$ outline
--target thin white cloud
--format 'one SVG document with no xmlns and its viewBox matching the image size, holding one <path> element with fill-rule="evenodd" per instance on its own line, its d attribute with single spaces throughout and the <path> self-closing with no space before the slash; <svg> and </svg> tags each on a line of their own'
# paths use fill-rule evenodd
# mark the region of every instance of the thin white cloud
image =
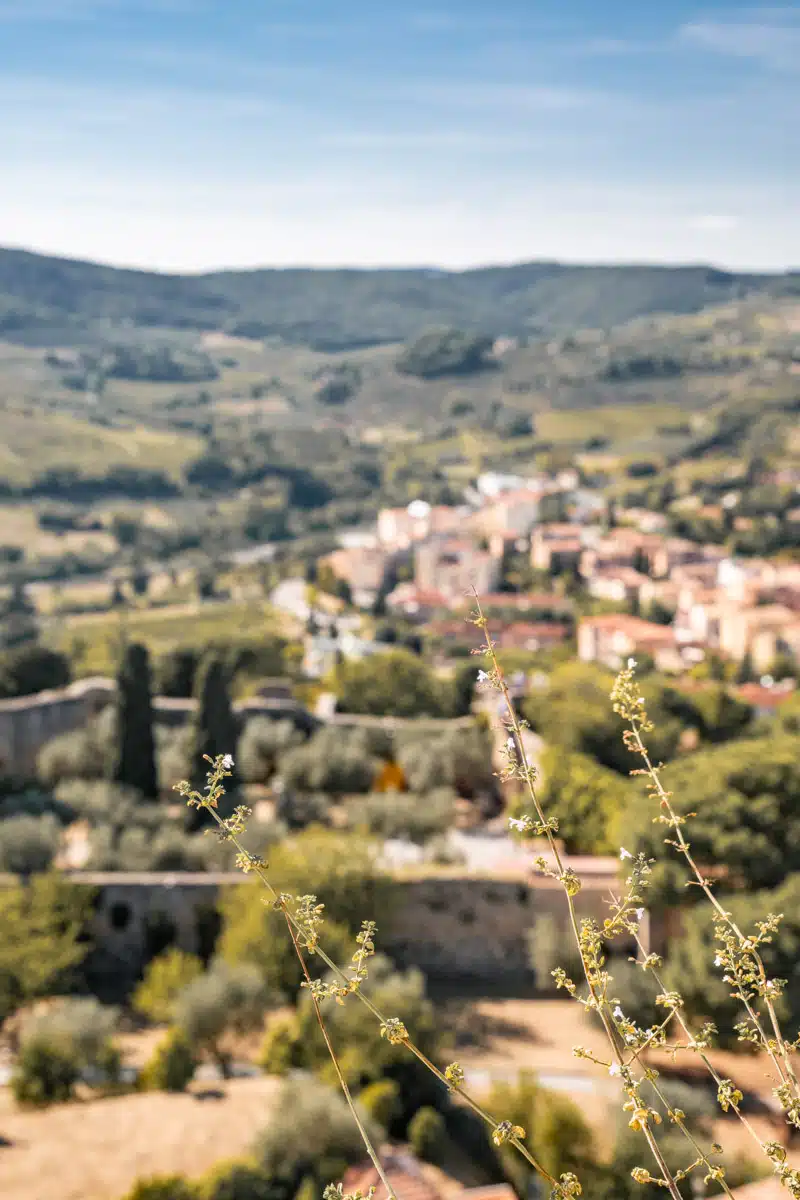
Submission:
<svg viewBox="0 0 800 1200">
<path fill-rule="evenodd" d="M 402 151 L 451 150 L 483 154 L 533 149 L 553 140 L 534 135 L 505 133 L 501 131 L 479 133 L 471 129 L 443 129 L 435 129 L 388 132 L 374 131 L 342 131 L 323 136 L 320 140 L 324 145 L 341 149 Z"/>
<path fill-rule="evenodd" d="M 732 57 L 756 61 L 767 67 L 778 70 L 800 72 L 800 9 L 769 9 L 757 14 L 744 14 L 728 21 L 716 20 L 702 20 L 685 24 L 678 32 L 683 41 L 703 49 Z"/>
<path fill-rule="evenodd" d="M 412 87 L 417 98 L 461 109 L 484 109 L 501 108 L 507 111 L 574 111 L 592 106 L 606 96 L 602 93 L 579 87 L 561 86 L 540 86 L 520 84 L 452 82 L 437 83 L 421 83 Z"/>
<path fill-rule="evenodd" d="M 730 215 L 709 213 L 698 215 L 692 218 L 689 223 L 690 228 L 703 232 L 716 233 L 724 233 L 731 232 L 737 229 L 740 223 L 737 217 Z"/>
</svg>

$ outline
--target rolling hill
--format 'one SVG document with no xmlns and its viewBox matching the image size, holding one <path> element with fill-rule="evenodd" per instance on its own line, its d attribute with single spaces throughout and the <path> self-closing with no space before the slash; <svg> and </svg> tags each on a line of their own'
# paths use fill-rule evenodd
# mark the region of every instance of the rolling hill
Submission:
<svg viewBox="0 0 800 1200">
<path fill-rule="evenodd" d="M 304 269 L 231 271 L 192 275 L 173 275 L 117 268 L 0 247 L 0 339 L 30 345 L 76 345 L 103 342 L 125 330 L 159 327 L 191 331 L 221 329 L 234 335 L 256 338 L 278 337 L 287 342 L 332 351 L 406 340 L 429 326 L 453 326 L 494 335 L 548 334 L 589 327 L 606 329 L 640 316 L 657 313 L 692 314 L 706 307 L 760 294 L 771 296 L 800 295 L 800 272 L 777 275 L 732 273 L 705 266 L 572 266 L 548 261 L 454 272 L 424 269 L 328 270 Z"/>
</svg>

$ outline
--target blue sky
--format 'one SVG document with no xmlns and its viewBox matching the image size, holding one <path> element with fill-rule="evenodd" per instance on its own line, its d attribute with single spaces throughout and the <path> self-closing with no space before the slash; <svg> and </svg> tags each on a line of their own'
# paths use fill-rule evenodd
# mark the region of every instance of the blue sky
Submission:
<svg viewBox="0 0 800 1200">
<path fill-rule="evenodd" d="M 219 266 L 436 264 L 455 267 L 538 258 L 577 261 L 709 261 L 734 267 L 782 269 L 800 263 L 800 4 L 735 6 L 708 0 L 247 0 L 0 0 L 0 242 L 134 266 L 195 270 Z"/>
</svg>

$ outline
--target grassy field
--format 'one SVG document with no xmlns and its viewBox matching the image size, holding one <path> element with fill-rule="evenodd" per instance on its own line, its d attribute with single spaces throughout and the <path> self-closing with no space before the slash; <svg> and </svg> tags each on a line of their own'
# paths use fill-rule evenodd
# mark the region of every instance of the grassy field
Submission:
<svg viewBox="0 0 800 1200">
<path fill-rule="evenodd" d="M 621 442 L 653 433 L 657 428 L 667 428 L 687 421 L 687 413 L 675 404 L 610 405 L 599 409 L 579 411 L 545 411 L 536 416 L 536 431 L 542 440 L 556 442 L 584 442 L 595 437 L 607 438 L 611 442 Z"/>
<path fill-rule="evenodd" d="M 75 664 L 76 672 L 83 676 L 112 674 L 116 669 L 121 641 L 125 639 L 144 642 L 155 657 L 179 645 L 205 645 L 216 640 L 256 639 L 260 636 L 286 633 L 286 619 L 267 604 L 256 602 L 206 602 L 128 611 L 79 614 L 61 619 L 54 618 L 47 631 L 47 640 L 55 648 L 67 653 Z"/>
<path fill-rule="evenodd" d="M 69 414 L 37 411 L 33 407 L 7 406 L 0 411 L 2 438 L 0 445 L 0 475 L 17 485 L 28 484 L 34 475 L 52 467 L 74 467 L 87 474 L 100 473 L 115 465 L 125 465 L 162 471 L 172 478 L 180 479 L 185 463 L 202 452 L 202 441 L 195 436 L 150 428 L 142 424 L 132 425 L 128 428 L 113 428 L 97 425 Z"/>
<path fill-rule="evenodd" d="M 22 547 L 28 560 L 41 557 L 58 556 L 68 553 L 79 553 L 93 547 L 103 553 L 113 551 L 116 547 L 116 542 L 112 535 L 104 530 L 71 530 L 58 534 L 41 529 L 37 522 L 35 506 L 27 504 L 0 504 L 0 544 Z"/>
</svg>

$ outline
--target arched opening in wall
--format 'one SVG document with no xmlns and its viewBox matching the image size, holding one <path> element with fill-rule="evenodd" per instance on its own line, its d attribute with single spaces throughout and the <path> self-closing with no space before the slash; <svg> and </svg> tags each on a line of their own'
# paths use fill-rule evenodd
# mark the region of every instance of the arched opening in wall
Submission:
<svg viewBox="0 0 800 1200">
<path fill-rule="evenodd" d="M 144 944 L 145 952 L 145 962 L 157 956 L 176 943 L 177 931 L 175 925 L 166 913 L 157 910 L 148 914 L 145 920 Z"/>
<path fill-rule="evenodd" d="M 109 916 L 110 925 L 113 930 L 120 932 L 125 930 L 130 923 L 132 914 L 130 906 L 126 903 L 122 902 L 118 902 L 111 905 Z"/>
<path fill-rule="evenodd" d="M 221 929 L 222 921 L 221 916 L 216 906 L 209 904 L 197 906 L 195 921 L 197 944 L 197 953 L 206 966 L 213 955 Z"/>
</svg>

